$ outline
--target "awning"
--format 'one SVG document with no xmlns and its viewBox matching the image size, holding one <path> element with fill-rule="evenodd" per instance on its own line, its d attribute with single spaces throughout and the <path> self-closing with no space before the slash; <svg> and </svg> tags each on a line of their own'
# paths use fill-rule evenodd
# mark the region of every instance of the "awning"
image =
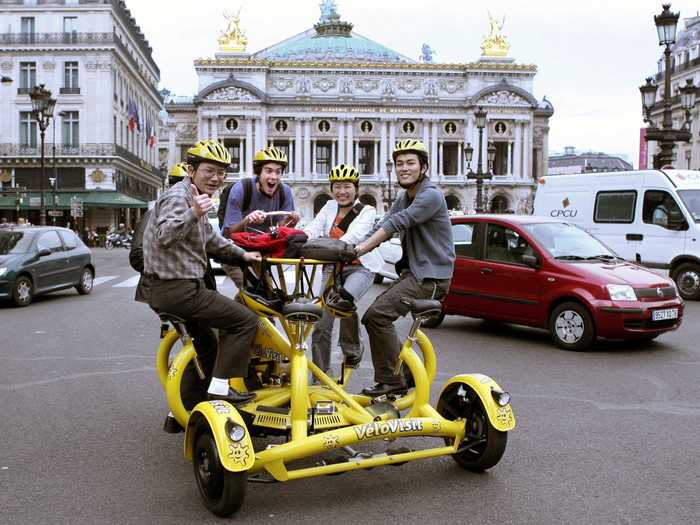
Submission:
<svg viewBox="0 0 700 525">
<path fill-rule="evenodd" d="M 48 209 L 70 210 L 72 198 L 76 197 L 82 201 L 84 208 L 108 207 L 113 208 L 148 208 L 147 202 L 131 197 L 119 192 L 107 191 L 73 192 L 56 192 L 56 206 L 53 205 L 53 192 L 44 192 L 45 208 Z M 24 192 L 19 195 L 23 197 L 20 209 L 24 210 L 40 208 L 40 192 Z M 16 202 L 14 194 L 9 194 L 6 189 L 0 197 L 0 209 L 16 209 Z"/>
</svg>

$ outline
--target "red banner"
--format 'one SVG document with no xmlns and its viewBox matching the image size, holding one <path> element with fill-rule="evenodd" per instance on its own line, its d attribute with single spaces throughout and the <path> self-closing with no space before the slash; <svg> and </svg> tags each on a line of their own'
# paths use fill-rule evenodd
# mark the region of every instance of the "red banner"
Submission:
<svg viewBox="0 0 700 525">
<path fill-rule="evenodd" d="M 647 150 L 646 131 L 646 127 L 640 128 L 639 143 L 639 157 L 638 170 L 647 170 Z"/>
</svg>

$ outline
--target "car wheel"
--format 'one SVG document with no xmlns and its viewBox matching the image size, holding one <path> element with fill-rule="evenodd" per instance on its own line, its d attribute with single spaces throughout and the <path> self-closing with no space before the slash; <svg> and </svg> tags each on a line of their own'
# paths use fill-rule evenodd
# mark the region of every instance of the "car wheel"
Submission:
<svg viewBox="0 0 700 525">
<path fill-rule="evenodd" d="M 421 327 L 429 328 L 429 329 L 433 328 L 437 328 L 443 321 L 445 316 L 444 312 L 440 312 L 439 314 L 433 315 L 428 318 L 421 323 Z"/>
<path fill-rule="evenodd" d="M 27 276 L 21 276 L 14 282 L 12 299 L 15 305 L 21 307 L 27 306 L 33 301 L 33 283 Z"/>
<path fill-rule="evenodd" d="M 676 284 L 679 293 L 682 298 L 688 300 L 695 300 L 700 299 L 700 265 L 693 263 L 684 263 L 677 268 L 673 274 L 673 278 Z"/>
<path fill-rule="evenodd" d="M 83 269 L 79 282 L 76 286 L 78 293 L 82 295 L 87 295 L 92 291 L 93 287 L 94 280 L 94 276 L 91 270 L 87 267 Z"/>
<path fill-rule="evenodd" d="M 549 319 L 549 328 L 550 334 L 554 342 L 561 348 L 568 350 L 577 351 L 584 350 L 589 347 L 595 338 L 595 329 L 592 317 L 586 308 L 581 304 L 574 302 L 566 302 L 557 306 L 552 312 Z"/>
<path fill-rule="evenodd" d="M 375 274 L 373 282 L 375 283 L 373 284 L 381 284 L 384 280 L 384 276 L 378 273 L 376 274 Z"/>
</svg>

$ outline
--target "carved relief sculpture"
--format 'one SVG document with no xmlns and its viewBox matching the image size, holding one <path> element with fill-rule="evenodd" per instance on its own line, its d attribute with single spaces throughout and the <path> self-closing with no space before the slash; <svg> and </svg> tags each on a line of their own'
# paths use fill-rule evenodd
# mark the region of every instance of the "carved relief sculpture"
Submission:
<svg viewBox="0 0 700 525">
<path fill-rule="evenodd" d="M 209 94 L 204 100 L 210 102 L 229 101 L 256 102 L 260 102 L 260 99 L 247 90 L 233 86 L 218 89 Z"/>
<path fill-rule="evenodd" d="M 529 102 L 519 95 L 507 90 L 502 90 L 490 94 L 480 98 L 476 104 L 504 106 L 530 106 Z"/>
</svg>

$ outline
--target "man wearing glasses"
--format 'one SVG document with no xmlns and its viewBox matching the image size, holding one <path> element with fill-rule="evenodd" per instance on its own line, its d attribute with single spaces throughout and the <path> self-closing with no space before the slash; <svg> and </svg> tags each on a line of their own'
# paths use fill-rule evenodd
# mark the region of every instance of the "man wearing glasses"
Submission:
<svg viewBox="0 0 700 525">
<path fill-rule="evenodd" d="M 253 341 L 257 328 L 257 316 L 246 307 L 206 287 L 204 280 L 209 254 L 231 265 L 262 260 L 259 252 L 246 252 L 211 228 L 206 215 L 214 206 L 211 196 L 221 186 L 231 159 L 229 152 L 217 140 L 202 140 L 188 150 L 188 176 L 160 196 L 144 230 L 143 241 L 144 275 L 152 281 L 148 302 L 156 312 L 172 314 L 190 321 L 197 321 L 219 331 L 218 353 L 208 352 L 204 356 L 197 352 L 205 371 L 213 370 L 210 384 L 207 391 L 209 400 L 223 400 L 236 404 L 250 402 L 255 394 L 237 391 L 229 386 L 229 379 L 245 377 Z"/>
</svg>

